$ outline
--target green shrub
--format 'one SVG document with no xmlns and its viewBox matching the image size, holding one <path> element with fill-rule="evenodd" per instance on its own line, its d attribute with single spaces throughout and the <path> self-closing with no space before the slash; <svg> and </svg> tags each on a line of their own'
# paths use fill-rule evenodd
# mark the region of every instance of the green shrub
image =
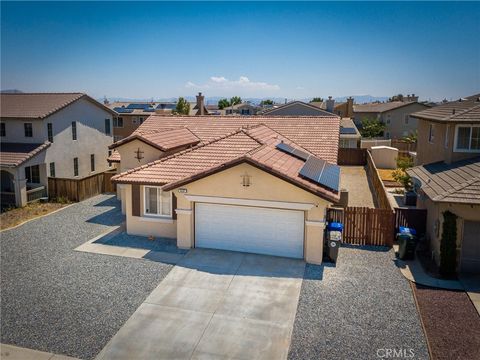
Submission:
<svg viewBox="0 0 480 360">
<path fill-rule="evenodd" d="M 445 211 L 443 214 L 444 221 L 442 227 L 442 234 L 440 248 L 440 273 L 444 276 L 451 276 L 455 274 L 456 270 L 456 249 L 457 227 L 457 216 L 449 211 Z"/>
</svg>

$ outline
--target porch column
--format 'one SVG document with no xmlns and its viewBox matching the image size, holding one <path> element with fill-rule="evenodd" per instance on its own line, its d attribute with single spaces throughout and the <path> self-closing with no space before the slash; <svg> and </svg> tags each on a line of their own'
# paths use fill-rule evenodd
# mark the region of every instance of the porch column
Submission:
<svg viewBox="0 0 480 360">
<path fill-rule="evenodd" d="M 325 226 L 325 222 L 322 220 L 306 220 L 305 223 L 306 230 L 305 247 L 305 258 L 306 262 L 314 264 L 321 264 L 323 257 L 324 230 Z"/>
<path fill-rule="evenodd" d="M 194 247 L 193 213 L 193 209 L 176 209 L 177 219 L 177 247 L 187 249 Z"/>
<path fill-rule="evenodd" d="M 16 206 L 18 207 L 22 207 L 26 205 L 27 203 L 27 191 L 26 186 L 27 180 L 25 179 L 19 179 L 18 176 L 18 171 L 17 173 L 14 181 L 15 189 L 15 194 Z"/>
</svg>

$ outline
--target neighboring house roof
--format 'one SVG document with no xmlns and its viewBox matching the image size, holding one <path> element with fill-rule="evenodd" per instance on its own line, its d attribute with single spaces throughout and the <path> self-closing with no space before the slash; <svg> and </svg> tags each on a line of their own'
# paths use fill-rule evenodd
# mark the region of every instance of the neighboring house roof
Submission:
<svg viewBox="0 0 480 360">
<path fill-rule="evenodd" d="M 361 138 L 361 135 L 358 129 L 355 124 L 351 118 L 341 118 L 340 123 L 340 138 Z"/>
<path fill-rule="evenodd" d="M 154 130 L 142 131 L 138 129 L 131 135 L 109 146 L 110 150 L 116 148 L 124 144 L 134 140 L 139 140 L 162 151 L 166 151 L 185 146 L 194 145 L 200 142 L 199 138 L 186 128 L 182 127 L 183 128 L 171 129 L 167 129 L 163 131 Z"/>
<path fill-rule="evenodd" d="M 448 164 L 440 162 L 415 167 L 407 170 L 407 173 L 421 182 L 421 188 L 432 201 L 473 204 L 480 204 L 480 157 L 474 158 L 455 162 Z"/>
<path fill-rule="evenodd" d="M 339 200 L 339 195 L 337 191 L 323 187 L 316 183 L 303 178 L 298 174 L 306 162 L 276 148 L 277 144 L 283 141 L 289 144 L 296 145 L 275 131 L 264 125 L 259 125 L 249 129 L 239 129 L 205 143 L 115 176 L 111 179 L 117 183 L 161 185 L 164 190 L 171 190 L 177 187 L 226 169 L 235 165 L 246 162 L 310 192 L 334 202 Z"/>
<path fill-rule="evenodd" d="M 333 114 L 322 109 L 317 106 L 300 101 L 293 101 L 286 104 L 279 106 L 275 108 L 266 110 L 261 114 L 264 115 L 275 116 L 275 113 L 287 108 L 298 105 L 317 111 L 319 116 L 335 116 Z"/>
<path fill-rule="evenodd" d="M 113 150 L 110 156 L 107 157 L 107 161 L 113 163 L 113 162 L 118 163 L 122 162 L 121 161 L 121 158 L 119 152 L 117 150 Z"/>
<path fill-rule="evenodd" d="M 143 123 L 135 132 L 165 131 L 174 128 L 183 127 L 187 128 L 204 143 L 239 129 L 251 127 L 261 124 L 265 125 L 304 148 L 316 156 L 332 163 L 337 163 L 340 118 L 328 112 L 328 116 L 321 117 L 313 116 L 291 116 L 287 117 L 277 116 L 199 116 L 195 117 L 183 116 L 173 116 L 169 117 L 153 115 L 146 119 Z"/>
<path fill-rule="evenodd" d="M 130 115 L 141 116 L 149 116 L 155 113 L 164 113 L 169 114 L 176 108 L 176 103 L 164 102 L 113 102 L 105 105 L 119 114 L 118 116 Z"/>
<path fill-rule="evenodd" d="M 0 166 L 11 167 L 16 167 L 27 161 L 43 151 L 49 147 L 51 143 L 47 141 L 43 144 L 21 143 L 10 143 L 0 142 Z"/>
<path fill-rule="evenodd" d="M 463 99 L 461 99 L 443 104 L 411 114 L 413 117 L 427 120 L 451 122 L 480 122 L 480 94 L 476 94 Z"/>
<path fill-rule="evenodd" d="M 82 98 L 86 99 L 97 106 L 102 108 L 115 116 L 115 112 L 84 93 L 2 93 L 0 96 L 0 118 L 43 119 L 53 114 Z"/>
<path fill-rule="evenodd" d="M 379 103 L 357 104 L 353 104 L 353 111 L 356 113 L 381 113 L 389 111 L 406 106 L 414 104 L 418 104 L 427 107 L 426 105 L 416 102 L 412 102 L 394 101 L 392 102 Z"/>
</svg>

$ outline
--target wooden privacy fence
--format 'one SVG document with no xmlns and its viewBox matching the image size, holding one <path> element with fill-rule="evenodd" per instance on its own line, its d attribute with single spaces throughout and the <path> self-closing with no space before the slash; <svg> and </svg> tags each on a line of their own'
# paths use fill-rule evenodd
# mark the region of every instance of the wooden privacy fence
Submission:
<svg viewBox="0 0 480 360">
<path fill-rule="evenodd" d="M 111 179 L 115 174 L 116 176 L 116 171 L 109 171 L 104 173 L 104 192 L 116 192 L 116 184 L 112 183 Z"/>
<path fill-rule="evenodd" d="M 387 196 L 387 192 L 382 180 L 381 179 L 373 160 L 371 153 L 367 151 L 366 158 L 367 156 L 367 174 L 369 178 L 374 189 L 374 193 L 378 208 L 385 209 L 392 211 L 393 209 L 389 201 Z"/>
<path fill-rule="evenodd" d="M 427 210 L 425 209 L 399 208 L 395 208 L 395 229 L 398 229 L 399 226 L 405 226 L 416 230 L 418 235 L 426 234 Z"/>
<path fill-rule="evenodd" d="M 379 209 L 364 207 L 348 207 L 344 209 L 328 209 L 327 221 L 337 221 L 342 222 L 344 226 L 343 235 L 343 242 L 351 244 L 362 245 L 393 246 L 395 227 L 394 223 L 395 219 L 395 215 L 392 210 L 384 209 Z"/>
<path fill-rule="evenodd" d="M 338 165 L 365 165 L 367 160 L 367 150 L 359 148 L 339 148 L 338 155 L 338 162 L 337 160 Z"/>
<path fill-rule="evenodd" d="M 105 173 L 99 173 L 80 180 L 57 178 L 48 178 L 48 192 L 50 198 L 56 198 L 63 197 L 68 199 L 71 201 L 80 201 L 101 193 L 105 191 Z"/>
</svg>

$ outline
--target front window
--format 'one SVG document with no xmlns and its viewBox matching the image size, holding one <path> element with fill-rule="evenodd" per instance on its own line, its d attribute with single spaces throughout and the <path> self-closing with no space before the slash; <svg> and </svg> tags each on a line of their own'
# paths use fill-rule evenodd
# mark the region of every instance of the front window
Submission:
<svg viewBox="0 0 480 360">
<path fill-rule="evenodd" d="M 76 121 L 73 121 L 71 125 L 72 136 L 72 140 L 77 140 L 77 126 Z"/>
<path fill-rule="evenodd" d="M 428 141 L 431 143 L 435 142 L 434 141 L 434 131 L 435 129 L 433 124 L 430 124 L 429 129 Z"/>
<path fill-rule="evenodd" d="M 480 126 L 459 126 L 457 129 L 456 140 L 456 144 L 455 149 L 460 151 L 475 152 L 480 151 Z"/>
<path fill-rule="evenodd" d="M 167 217 L 171 217 L 171 207 L 172 209 L 171 200 L 171 192 L 167 192 L 163 191 L 158 187 L 154 187 L 144 186 L 145 200 L 145 215 L 162 216 Z"/>
<path fill-rule="evenodd" d="M 40 176 L 39 165 L 33 165 L 35 166 L 25 167 L 25 176 L 28 184 L 29 183 L 40 183 Z"/>
<path fill-rule="evenodd" d="M 54 162 L 50 162 L 49 166 L 50 168 L 50 177 L 55 177 L 55 164 Z"/>
<path fill-rule="evenodd" d="M 0 123 L 0 135 L 1 137 L 5 137 L 6 135 L 6 130 L 5 123 Z"/>
<path fill-rule="evenodd" d="M 94 172 L 95 170 L 95 155 L 93 154 L 90 155 L 91 168 L 91 172 Z"/>
<path fill-rule="evenodd" d="M 48 141 L 52 143 L 53 143 L 53 128 L 52 123 L 47 123 L 47 131 Z"/>
<path fill-rule="evenodd" d="M 73 160 L 74 176 L 79 176 L 79 167 L 78 158 L 74 158 Z"/>
<path fill-rule="evenodd" d="M 409 116 L 407 113 L 404 118 L 404 122 L 406 126 L 407 125 L 409 124 Z"/>
<path fill-rule="evenodd" d="M 105 119 L 105 134 L 107 135 L 111 135 L 110 120 L 111 119 Z"/>
<path fill-rule="evenodd" d="M 116 128 L 123 128 L 123 118 L 121 117 L 115 117 L 113 120 L 113 127 Z"/>
</svg>

